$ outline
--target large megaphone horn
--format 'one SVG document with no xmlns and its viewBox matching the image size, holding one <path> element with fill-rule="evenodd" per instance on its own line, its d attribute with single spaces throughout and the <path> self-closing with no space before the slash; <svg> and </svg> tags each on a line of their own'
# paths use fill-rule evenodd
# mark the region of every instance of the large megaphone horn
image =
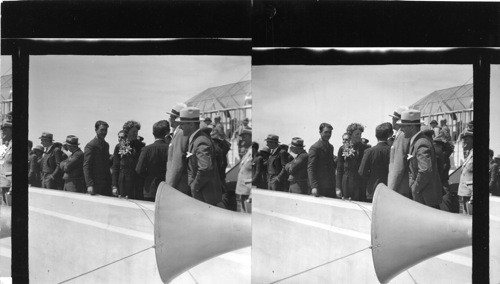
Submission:
<svg viewBox="0 0 500 284">
<path fill-rule="evenodd" d="M 397 193 L 383 184 L 378 184 L 373 200 L 372 214 L 371 237 L 373 262 L 378 279 L 382 283 L 386 283 L 398 274 L 422 261 L 445 252 L 472 245 L 472 217 L 442 211 L 423 205 Z"/>
<path fill-rule="evenodd" d="M 199 201 L 182 193 L 163 182 L 158 187 L 155 206 L 155 224 L 154 228 L 156 260 L 160 275 L 163 282 L 169 282 L 186 270 L 215 256 L 251 245 L 251 215 L 235 212 L 219 208 Z"/>
</svg>

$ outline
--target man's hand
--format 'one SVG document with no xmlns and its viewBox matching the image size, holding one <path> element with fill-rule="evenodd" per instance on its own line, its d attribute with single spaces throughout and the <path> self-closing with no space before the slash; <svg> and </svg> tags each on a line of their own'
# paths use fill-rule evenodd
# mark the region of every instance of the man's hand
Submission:
<svg viewBox="0 0 500 284">
<path fill-rule="evenodd" d="M 112 193 L 114 196 L 118 196 L 118 188 L 114 186 L 113 188 L 112 186 Z"/>
<path fill-rule="evenodd" d="M 338 198 L 342 198 L 342 192 L 340 188 L 336 188 L 336 194 Z"/>
<path fill-rule="evenodd" d="M 318 191 L 317 188 L 312 188 L 311 191 L 311 195 L 315 196 L 316 197 L 320 196 L 318 195 Z"/>
<path fill-rule="evenodd" d="M 94 191 L 92 186 L 89 186 L 87 189 L 87 193 L 89 193 L 91 195 L 95 195 Z"/>
</svg>

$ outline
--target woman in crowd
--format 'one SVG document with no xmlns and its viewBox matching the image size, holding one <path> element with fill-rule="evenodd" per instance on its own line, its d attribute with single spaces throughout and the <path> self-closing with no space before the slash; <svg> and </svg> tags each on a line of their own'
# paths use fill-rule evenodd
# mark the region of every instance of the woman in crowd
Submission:
<svg viewBox="0 0 500 284">
<path fill-rule="evenodd" d="M 362 135 L 364 128 L 360 123 L 352 123 L 347 128 L 346 132 L 343 136 L 343 146 L 341 146 L 338 153 L 337 172 L 337 176 L 336 180 L 337 186 L 337 191 L 341 190 L 342 197 L 357 201 L 364 201 L 366 197 L 364 179 L 359 175 L 358 170 L 362 160 L 365 150 L 370 147 L 362 143 Z"/>
<path fill-rule="evenodd" d="M 142 199 L 143 192 L 142 194 L 143 179 L 137 174 L 135 170 L 141 151 L 145 144 L 138 139 L 138 132 L 142 126 L 137 122 L 132 120 L 126 122 L 123 126 L 124 138 L 115 147 L 113 155 L 112 177 L 113 195 L 118 196 L 127 197 L 133 199 Z"/>
</svg>

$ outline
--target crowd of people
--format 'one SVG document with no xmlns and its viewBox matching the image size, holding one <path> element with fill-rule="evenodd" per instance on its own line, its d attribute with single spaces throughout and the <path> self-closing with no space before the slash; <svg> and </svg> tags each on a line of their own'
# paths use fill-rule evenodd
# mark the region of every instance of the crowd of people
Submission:
<svg viewBox="0 0 500 284">
<path fill-rule="evenodd" d="M 293 137 L 289 145 L 281 143 L 277 134 L 269 134 L 265 140 L 266 145 L 259 149 L 259 144 L 252 141 L 252 131 L 246 118 L 232 135 L 227 135 L 219 117 L 214 117 L 214 123 L 209 119 L 200 119 L 200 109 L 179 103 L 168 112 L 169 118 L 155 123 L 151 129 L 156 140 L 147 146 L 138 134 L 141 129 L 141 123 L 132 120 L 125 122 L 118 134 L 118 142 L 110 155 L 110 145 L 105 141 L 109 126 L 105 121 L 98 121 L 94 124 L 96 136 L 81 150 L 78 136 L 68 135 L 64 143 L 54 143 L 53 133 L 45 132 L 39 137 L 41 145 L 34 146 L 29 140 L 29 182 L 31 186 L 76 192 L 154 201 L 158 186 L 163 180 L 168 185 L 198 200 L 227 209 L 234 210 L 239 207 L 245 210 L 253 188 L 371 202 L 378 184 L 382 183 L 404 196 L 431 207 L 457 213 L 461 212 L 472 214 L 473 188 L 473 122 L 469 123 L 460 136 L 465 157 L 459 184 L 449 184 L 450 158 L 454 148 L 449 128 L 443 118 L 439 128 L 436 120 L 427 126 L 422 123 L 419 111 L 401 105 L 391 114 L 392 122 L 383 122 L 375 128 L 376 144 L 373 148 L 363 136 L 364 126 L 358 123 L 350 123 L 342 137 L 343 144 L 335 156 L 334 148 L 330 142 L 333 126 L 327 123 L 319 124 L 319 138 L 306 152 L 303 138 Z M 1 165 L 0 183 L 4 203 L 11 189 L 12 147 L 12 120 L 8 118 L 1 125 L 3 142 L 0 159 Z M 231 148 L 229 140 L 237 137 L 240 168 L 236 185 L 230 185 L 226 183 L 227 155 Z M 499 155 L 494 159 L 494 152 L 490 149 L 490 194 L 500 195 Z"/>
<path fill-rule="evenodd" d="M 384 122 L 376 127 L 375 134 L 378 141 L 375 146 L 368 145 L 368 140 L 361 137 L 364 130 L 363 124 L 355 123 L 348 125 L 342 137 L 343 144 L 335 156 L 334 147 L 329 143 L 333 128 L 331 124 L 323 123 L 319 125 L 319 140 L 312 145 L 307 153 L 302 137 L 294 137 L 289 145 L 280 143 L 278 134 L 269 134 L 265 140 L 266 145 L 258 151 L 259 145 L 254 141 L 253 173 L 252 178 L 254 186 L 265 189 L 318 196 L 349 199 L 355 201 L 371 202 L 378 184 L 382 183 L 404 196 L 431 207 L 455 213 L 462 212 L 472 214 L 473 182 L 472 170 L 473 150 L 473 122 L 469 123 L 466 129 L 461 133 L 460 138 L 463 142 L 465 160 L 462 166 L 462 172 L 459 185 L 449 185 L 450 157 L 454 150 L 450 130 L 445 119 L 440 121 L 441 127 L 437 127 L 437 121 L 432 121 L 429 126 L 422 124 L 420 111 L 411 109 L 405 106 L 398 106 L 392 115 L 392 122 Z"/>
<path fill-rule="evenodd" d="M 110 155 L 110 145 L 106 141 L 109 125 L 104 121 L 96 121 L 95 126 L 95 137 L 81 150 L 78 136 L 68 135 L 63 143 L 55 143 L 51 132 L 45 132 L 39 137 L 41 145 L 34 146 L 29 140 L 29 170 L 28 177 L 30 186 L 76 192 L 121 197 L 139 200 L 155 201 L 158 186 L 162 181 L 182 192 L 204 202 L 233 210 L 237 208 L 235 192 L 248 192 L 251 187 L 251 175 L 248 183 L 238 183 L 232 187 L 226 186 L 226 169 L 228 165 L 227 154 L 232 146 L 218 115 L 213 122 L 209 118 L 200 119 L 200 109 L 179 103 L 168 112 L 169 118 L 155 123 L 151 129 L 156 141 L 146 146 L 138 134 L 141 129 L 141 123 L 132 120 L 125 122 L 118 134 L 118 142 Z M 238 149 L 242 164 L 246 163 L 251 143 L 251 129 L 248 125 L 249 119 L 243 119 L 241 127 L 237 128 L 233 138 L 238 140 Z"/>
</svg>

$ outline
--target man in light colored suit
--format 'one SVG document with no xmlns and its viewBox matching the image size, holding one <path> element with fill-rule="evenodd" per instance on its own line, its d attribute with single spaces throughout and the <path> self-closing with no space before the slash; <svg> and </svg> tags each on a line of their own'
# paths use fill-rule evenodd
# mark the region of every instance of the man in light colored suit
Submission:
<svg viewBox="0 0 500 284">
<path fill-rule="evenodd" d="M 410 189 L 414 200 L 418 202 L 434 208 L 439 209 L 439 205 L 442 200 L 442 185 L 440 179 L 434 147 L 431 139 L 421 131 L 420 111 L 411 109 L 401 113 L 401 119 L 396 123 L 401 126 L 401 130 L 406 138 L 410 138 L 410 148 L 406 158 L 408 162 L 409 182 Z"/>
<path fill-rule="evenodd" d="M 467 214 L 472 215 L 473 186 L 473 128 L 468 128 L 470 129 L 466 129 L 464 133 L 462 133 L 461 138 L 463 141 L 463 145 L 464 151 L 468 152 L 468 155 L 462 165 L 462 172 L 460 177 L 460 181 L 458 189 L 458 193 L 460 204 L 463 210 L 463 213 Z"/>
<path fill-rule="evenodd" d="M 192 195 L 188 185 L 187 163 L 186 154 L 188 147 L 188 136 L 183 135 L 183 131 L 176 120 L 179 116 L 181 110 L 187 107 L 187 105 L 183 103 L 178 103 L 172 108 L 171 112 L 167 112 L 170 116 L 170 124 L 172 132 L 167 136 L 171 136 L 165 140 L 171 140 L 168 151 L 167 167 L 165 181 L 168 185 L 188 195 Z"/>
<path fill-rule="evenodd" d="M 0 206 L 3 203 L 8 204 L 7 194 L 11 194 L 12 188 L 12 120 L 7 119 L 1 124 L 2 140 L 3 143 L 0 155 L 0 186 L 2 189 L 2 201 L 0 202 Z"/>
<path fill-rule="evenodd" d="M 222 202 L 222 187 L 216 163 L 215 150 L 210 135 L 200 129 L 200 109 L 195 107 L 188 107 L 181 110 L 179 117 L 175 120 L 180 123 L 180 126 L 183 131 L 183 135 L 189 139 L 188 150 L 186 153 L 188 168 L 188 184 L 190 188 L 192 196 L 196 199 L 212 205 L 217 205 L 223 207 Z"/>
<path fill-rule="evenodd" d="M 409 108 L 405 106 L 398 106 L 392 115 L 391 114 L 393 127 L 396 131 L 393 143 L 391 147 L 390 153 L 389 172 L 387 184 L 389 188 L 409 198 L 412 198 L 409 186 L 409 180 L 407 168 L 408 167 L 407 158 L 410 142 L 410 138 L 405 138 L 404 133 L 400 130 L 400 126 L 396 122 L 401 119 L 401 113 Z"/>
</svg>

